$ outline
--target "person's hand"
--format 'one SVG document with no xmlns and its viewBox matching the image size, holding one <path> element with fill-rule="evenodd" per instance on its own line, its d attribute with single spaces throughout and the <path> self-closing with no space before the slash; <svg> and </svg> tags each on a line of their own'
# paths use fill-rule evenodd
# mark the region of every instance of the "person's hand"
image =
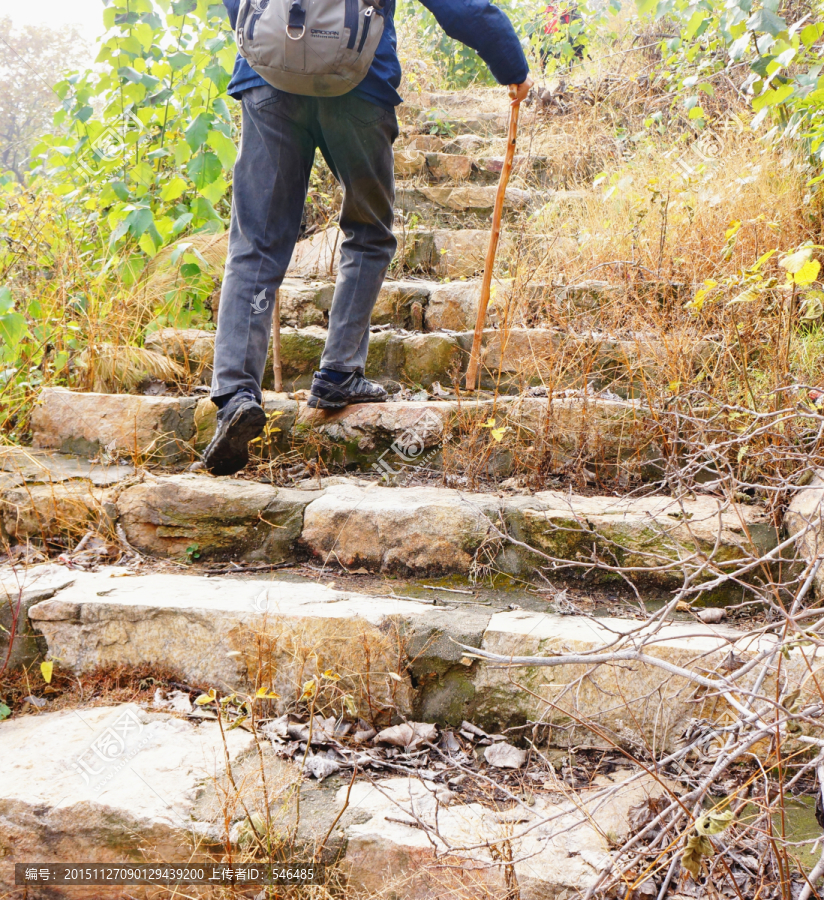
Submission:
<svg viewBox="0 0 824 900">
<path fill-rule="evenodd" d="M 521 103 L 527 96 L 534 83 L 532 78 L 528 75 L 526 79 L 523 83 L 509 86 L 509 94 L 513 106 Z"/>
</svg>

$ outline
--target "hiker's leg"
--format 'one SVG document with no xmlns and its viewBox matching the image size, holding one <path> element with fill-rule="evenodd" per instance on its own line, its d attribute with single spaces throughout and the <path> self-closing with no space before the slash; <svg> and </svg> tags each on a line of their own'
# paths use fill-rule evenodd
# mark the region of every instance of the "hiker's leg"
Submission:
<svg viewBox="0 0 824 900">
<path fill-rule="evenodd" d="M 312 125 L 316 112 L 313 99 L 282 93 L 266 85 L 243 92 L 242 98 L 242 133 L 240 151 L 234 170 L 232 212 L 228 251 L 219 309 L 211 396 L 219 403 L 242 389 L 252 392 L 260 401 L 261 387 L 269 346 L 274 298 L 288 267 L 298 235 L 315 151 Z"/>
<path fill-rule="evenodd" d="M 344 195 L 340 223 L 345 236 L 342 246 L 336 286 L 329 318 L 329 333 L 321 364 L 323 368 L 345 373 L 365 368 L 369 339 L 369 327 L 372 311 L 397 245 L 392 229 L 394 198 L 394 164 L 392 146 L 398 135 L 396 114 L 348 93 L 342 97 L 320 99 L 318 118 L 320 131 L 318 143 L 333 172 L 343 186 Z"/>
</svg>

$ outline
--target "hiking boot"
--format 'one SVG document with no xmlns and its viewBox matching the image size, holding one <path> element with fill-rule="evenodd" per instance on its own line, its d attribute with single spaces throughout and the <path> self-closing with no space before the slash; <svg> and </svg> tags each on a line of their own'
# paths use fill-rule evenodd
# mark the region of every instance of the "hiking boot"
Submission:
<svg viewBox="0 0 824 900">
<path fill-rule="evenodd" d="M 318 371 L 314 375 L 308 407 L 333 410 L 343 408 L 350 404 L 374 402 L 385 402 L 388 397 L 387 392 L 378 384 L 366 380 L 362 370 L 356 370 L 342 384 L 336 384 L 328 380 Z"/>
<path fill-rule="evenodd" d="M 242 470 L 249 462 L 248 444 L 263 431 L 266 421 L 266 413 L 251 393 L 241 391 L 234 395 L 217 414 L 217 429 L 215 435 L 203 455 L 204 466 L 212 474 L 218 476 L 232 475 Z"/>
</svg>

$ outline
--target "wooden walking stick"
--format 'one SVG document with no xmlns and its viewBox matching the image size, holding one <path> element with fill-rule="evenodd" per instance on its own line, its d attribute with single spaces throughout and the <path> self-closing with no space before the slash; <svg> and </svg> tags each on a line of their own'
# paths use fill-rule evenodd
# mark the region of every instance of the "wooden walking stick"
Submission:
<svg viewBox="0 0 824 900">
<path fill-rule="evenodd" d="M 520 101 L 512 101 L 510 108 L 508 141 L 494 206 L 491 232 L 485 261 L 485 265 L 473 341 L 466 379 L 466 390 L 474 391 L 478 389 L 481 344 L 489 299 L 496 256 L 500 235 L 501 222 L 506 190 L 513 165 L 517 136 Z"/>
<path fill-rule="evenodd" d="M 280 311 L 280 299 L 278 290 L 275 295 L 273 315 L 273 358 L 274 390 L 281 393 L 283 389 L 282 375 L 281 352 L 281 334 Z"/>
</svg>

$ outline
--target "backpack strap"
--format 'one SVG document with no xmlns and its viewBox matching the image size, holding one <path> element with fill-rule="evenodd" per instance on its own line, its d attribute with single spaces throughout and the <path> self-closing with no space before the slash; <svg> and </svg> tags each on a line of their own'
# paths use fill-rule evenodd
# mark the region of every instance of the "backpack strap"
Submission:
<svg viewBox="0 0 824 900">
<path fill-rule="evenodd" d="M 288 37 L 293 40 L 299 40 L 305 35 L 305 27 L 306 11 L 302 6 L 300 0 L 292 0 L 289 10 L 289 16 L 286 31 Z M 293 30 L 301 32 L 296 35 L 291 34 Z"/>
</svg>

